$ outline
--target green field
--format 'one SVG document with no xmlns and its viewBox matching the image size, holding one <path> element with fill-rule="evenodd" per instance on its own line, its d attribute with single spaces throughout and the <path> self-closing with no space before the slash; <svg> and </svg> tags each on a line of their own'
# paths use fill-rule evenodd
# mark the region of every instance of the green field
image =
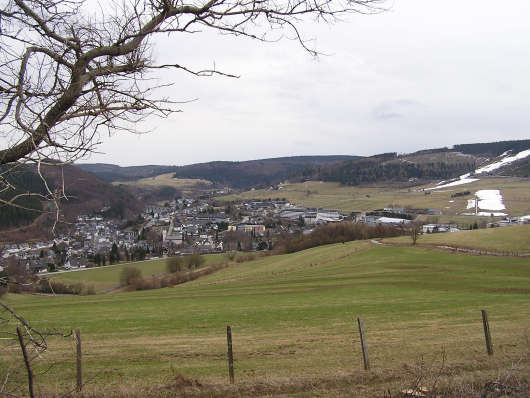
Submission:
<svg viewBox="0 0 530 398">
<path fill-rule="evenodd" d="M 52 279 L 57 279 L 64 282 L 71 283 L 81 282 L 93 286 L 97 292 L 114 287 L 120 283 L 120 273 L 124 267 L 136 267 L 141 270 L 143 276 L 157 275 L 166 272 L 166 259 L 157 259 L 153 260 L 142 261 L 131 263 L 126 263 L 117 265 L 93 268 L 76 271 L 47 275 Z M 206 265 L 222 262 L 224 261 L 223 255 L 218 254 L 204 256 Z"/>
<path fill-rule="evenodd" d="M 522 254 L 530 254 L 530 225 L 517 225 L 512 227 L 494 228 L 448 233 L 426 234 L 419 237 L 417 243 L 418 246 L 431 246 L 442 245 L 460 248 L 497 252 L 508 252 Z M 403 237 L 384 239 L 382 242 L 404 244 L 412 244 L 410 236 L 402 236 Z"/>
<path fill-rule="evenodd" d="M 483 178 L 478 181 L 468 184 L 433 191 L 428 195 L 418 189 L 422 187 L 410 188 L 398 188 L 386 185 L 361 186 L 357 187 L 342 186 L 337 183 L 313 181 L 301 183 L 283 185 L 281 190 L 276 191 L 260 190 L 249 191 L 240 194 L 221 197 L 220 200 L 228 200 L 280 198 L 285 198 L 294 203 L 309 207 L 338 209 L 346 213 L 353 211 L 367 211 L 390 206 L 403 207 L 410 206 L 416 208 L 430 208 L 442 210 L 444 215 L 452 217 L 466 211 L 467 201 L 472 196 L 455 198 L 451 198 L 451 194 L 468 190 L 472 192 L 483 189 L 500 189 L 508 212 L 512 216 L 530 215 L 530 180 L 522 178 Z"/>
<path fill-rule="evenodd" d="M 199 380 L 206 396 L 353 396 L 380 396 L 388 388 L 398 388 L 412 378 L 414 366 L 421 358 L 437 368 L 443 351 L 446 356 L 445 367 L 461 377 L 478 378 L 496 373 L 524 356 L 527 349 L 530 324 L 530 268 L 528 259 L 462 255 L 421 248 L 379 246 L 363 241 L 319 247 L 293 254 L 265 257 L 247 263 L 235 264 L 214 274 L 176 287 L 149 291 L 78 297 L 47 297 L 8 295 L 6 301 L 38 328 L 81 329 L 83 334 L 85 369 L 88 391 L 122 391 L 124 396 L 161 395 L 155 387 L 174 383 L 176 375 Z M 61 390 L 75 382 L 73 342 L 53 339 L 47 359 L 57 365 L 40 378 L 42 388 Z M 355 319 L 359 316 L 364 318 L 373 370 L 369 375 L 363 372 Z M 237 387 L 227 388 L 226 327 L 232 325 Z M 488 309 L 495 347 L 495 358 L 490 360 L 485 352 L 480 309 Z M 361 380 L 362 384 L 330 385 L 329 380 Z M 192 384 L 190 396 L 200 396 L 201 389 Z M 225 395 L 213 394 L 220 389 L 228 389 Z"/>
</svg>

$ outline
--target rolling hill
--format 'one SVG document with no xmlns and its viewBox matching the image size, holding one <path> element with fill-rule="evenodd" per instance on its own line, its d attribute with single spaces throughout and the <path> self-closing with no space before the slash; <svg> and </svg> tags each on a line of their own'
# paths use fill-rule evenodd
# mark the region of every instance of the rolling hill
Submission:
<svg viewBox="0 0 530 398">
<path fill-rule="evenodd" d="M 88 163 L 78 163 L 76 166 L 95 175 L 99 178 L 107 182 L 120 181 L 130 181 L 145 178 L 153 177 L 162 174 L 173 172 L 176 170 L 177 166 L 164 166 L 154 165 L 136 166 L 122 167 L 117 165 L 101 163 L 96 163 L 92 164 Z"/>
<path fill-rule="evenodd" d="M 389 391 L 396 397 L 403 388 L 410 388 L 420 375 L 426 386 L 441 388 L 483 386 L 517 364 L 522 381 L 528 381 L 527 331 L 530 326 L 529 288 L 530 272 L 526 258 L 471 256 L 421 248 L 380 246 L 363 241 L 319 247 L 288 255 L 264 257 L 247 263 L 236 264 L 198 280 L 167 289 L 78 297 L 8 295 L 5 300 L 38 330 L 52 326 L 60 330 L 81 329 L 84 349 L 85 395 L 106 396 L 114 391 L 116 397 L 221 396 L 269 397 L 274 396 L 379 396 Z M 45 361 L 34 365 L 39 388 L 57 391 L 70 390 L 75 379 L 75 349 L 71 339 L 51 338 Z M 356 317 L 364 318 L 372 367 L 370 372 L 363 371 Z M 226 358 L 226 325 L 231 325 L 235 360 L 236 386 L 228 385 Z M 488 310 L 495 350 L 495 356 L 489 359 L 485 349 L 480 309 Z M 25 382 L 25 373 L 21 371 L 10 376 L 9 383 Z M 93 279 L 97 270 L 77 272 Z"/>
<path fill-rule="evenodd" d="M 461 231 L 457 233 L 443 233 L 425 234 L 420 236 L 416 244 L 418 247 L 428 247 L 447 246 L 453 248 L 457 248 L 480 251 L 486 251 L 494 253 L 515 253 L 519 255 L 523 255 L 530 256 L 530 225 L 518 225 L 502 228 L 493 228 L 465 231 Z M 382 240 L 384 243 L 411 245 L 412 242 L 409 236 L 403 236 L 395 238 L 386 238 Z"/>
<path fill-rule="evenodd" d="M 173 172 L 175 178 L 184 179 L 195 179 L 206 180 L 219 185 L 225 185 L 238 188 L 269 185 L 277 183 L 312 166 L 359 158 L 358 156 L 337 155 L 335 156 L 299 156 L 254 160 L 237 162 L 223 161 L 217 161 L 181 166 L 143 166 L 123 167 L 106 164 L 78 164 L 80 168 L 91 172 L 108 181 L 127 181 L 152 177 Z"/>
<path fill-rule="evenodd" d="M 170 173 L 177 179 L 197 179 L 209 181 L 217 186 L 227 186 L 238 189 L 263 188 L 287 180 L 294 182 L 313 180 L 320 180 L 330 182 L 338 182 L 344 185 L 357 185 L 386 182 L 395 182 L 408 183 L 410 178 L 425 183 L 435 180 L 454 178 L 473 170 L 508 152 L 517 153 L 530 148 L 530 140 L 519 140 L 455 145 L 451 148 L 441 148 L 427 149 L 408 154 L 387 153 L 366 157 L 340 155 L 334 156 L 298 156 L 235 162 L 217 161 L 180 166 L 143 166 L 123 167 L 107 164 L 79 164 L 78 166 L 108 181 L 130 181 L 148 178 Z M 524 159 L 497 173 L 526 177 L 530 168 L 528 159 Z"/>
<path fill-rule="evenodd" d="M 344 185 L 357 185 L 386 182 L 387 181 L 407 183 L 412 179 L 415 185 L 435 180 L 445 180 L 454 178 L 467 173 L 472 173 L 477 170 L 504 157 L 524 152 L 530 148 L 530 140 L 522 140 L 518 141 L 506 141 L 491 143 L 456 145 L 451 149 L 443 148 L 419 151 L 411 154 L 398 155 L 397 153 L 391 153 L 330 164 L 304 171 L 304 178 L 333 182 L 338 182 Z M 526 156 L 505 168 L 496 169 L 488 174 L 498 174 L 522 176 L 526 176 L 529 168 L 530 156 Z M 509 174 L 511 170 L 514 174 Z"/>
</svg>

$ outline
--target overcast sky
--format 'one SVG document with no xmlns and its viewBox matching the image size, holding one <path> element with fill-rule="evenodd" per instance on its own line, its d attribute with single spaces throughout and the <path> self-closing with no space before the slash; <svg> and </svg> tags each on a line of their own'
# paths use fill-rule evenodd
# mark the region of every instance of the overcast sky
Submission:
<svg viewBox="0 0 530 398">
<path fill-rule="evenodd" d="M 130 165 L 155 164 L 179 165 L 217 160 L 243 160 L 298 155 L 328 155 L 333 154 L 370 155 L 389 151 L 406 152 L 455 144 L 529 138 L 530 110 L 530 0 L 502 2 L 490 0 L 394 0 L 391 10 L 377 15 L 351 15 L 343 22 L 332 25 L 304 24 L 305 37 L 314 39 L 316 49 L 329 55 L 314 58 L 293 41 L 285 40 L 275 43 L 261 43 L 247 39 L 204 33 L 188 36 L 159 37 L 155 44 L 155 55 L 158 61 L 183 64 L 193 68 L 209 68 L 215 63 L 217 69 L 240 75 L 239 79 L 221 77 L 199 78 L 175 71 L 159 72 L 160 81 L 175 84 L 161 93 L 176 101 L 197 100 L 181 106 L 182 111 L 165 119 L 150 118 L 143 127 L 152 130 L 149 134 L 140 136 L 124 133 L 102 137 L 101 153 L 84 161 Z"/>
</svg>

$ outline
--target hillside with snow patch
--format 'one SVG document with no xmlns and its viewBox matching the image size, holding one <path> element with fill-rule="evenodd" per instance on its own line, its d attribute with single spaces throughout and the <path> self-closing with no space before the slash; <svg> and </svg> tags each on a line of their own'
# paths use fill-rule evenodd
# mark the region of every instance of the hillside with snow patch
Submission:
<svg viewBox="0 0 530 398">
<path fill-rule="evenodd" d="M 530 149 L 519 152 L 515 155 L 511 156 L 509 154 L 509 150 L 499 157 L 504 157 L 500 160 L 495 162 L 488 165 L 475 170 L 473 174 L 475 175 L 480 174 L 486 173 L 490 173 L 512 163 L 526 158 L 530 156 Z"/>
<path fill-rule="evenodd" d="M 498 210 L 505 210 L 504 200 L 500 190 L 496 189 L 489 190 L 480 190 L 475 193 L 475 198 L 467 200 L 467 209 L 476 209 L 476 213 L 463 213 L 467 215 L 492 216 L 490 215 L 499 216 L 505 216 L 509 215 Z M 479 211 L 484 210 L 486 211 Z"/>
<path fill-rule="evenodd" d="M 500 159 L 494 162 L 476 169 L 472 172 L 464 174 L 453 180 L 439 182 L 435 187 L 427 188 L 424 190 L 436 190 L 444 188 L 467 184 L 477 181 L 479 181 L 479 178 L 473 178 L 481 175 L 482 174 L 490 174 L 500 169 L 513 163 L 530 157 L 530 149 L 527 149 L 512 156 L 510 151 L 505 152 L 499 156 Z"/>
</svg>

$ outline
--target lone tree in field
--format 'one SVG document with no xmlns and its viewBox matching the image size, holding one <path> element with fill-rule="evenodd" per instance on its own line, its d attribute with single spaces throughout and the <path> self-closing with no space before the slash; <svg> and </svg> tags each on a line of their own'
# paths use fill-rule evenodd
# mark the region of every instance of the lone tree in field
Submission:
<svg viewBox="0 0 530 398">
<path fill-rule="evenodd" d="M 97 149 L 101 132 L 136 131 L 136 123 L 153 114 L 164 117 L 177 110 L 175 99 L 157 98 L 149 72 L 157 69 L 172 68 L 198 76 L 231 75 L 214 69 L 194 70 L 182 64 L 157 64 L 153 59 L 151 49 L 157 34 L 184 35 L 211 31 L 263 41 L 275 41 L 283 36 L 297 40 L 304 50 L 317 54 L 308 46 L 300 29 L 302 22 L 312 18 L 315 22 L 331 22 L 348 13 L 375 13 L 384 0 L 201 0 L 190 2 L 179 0 L 135 0 L 88 2 L 81 0 L 0 0 L 0 191 L 13 189 L 5 178 L 14 166 L 26 163 L 41 165 L 48 159 L 54 159 L 53 165 L 72 163 Z M 65 193 L 48 188 L 49 196 L 57 198 Z"/>
<path fill-rule="evenodd" d="M 413 246 L 414 245 L 416 245 L 418 239 L 420 234 L 421 228 L 421 224 L 416 222 L 412 222 L 410 225 L 410 234 Z"/>
</svg>

